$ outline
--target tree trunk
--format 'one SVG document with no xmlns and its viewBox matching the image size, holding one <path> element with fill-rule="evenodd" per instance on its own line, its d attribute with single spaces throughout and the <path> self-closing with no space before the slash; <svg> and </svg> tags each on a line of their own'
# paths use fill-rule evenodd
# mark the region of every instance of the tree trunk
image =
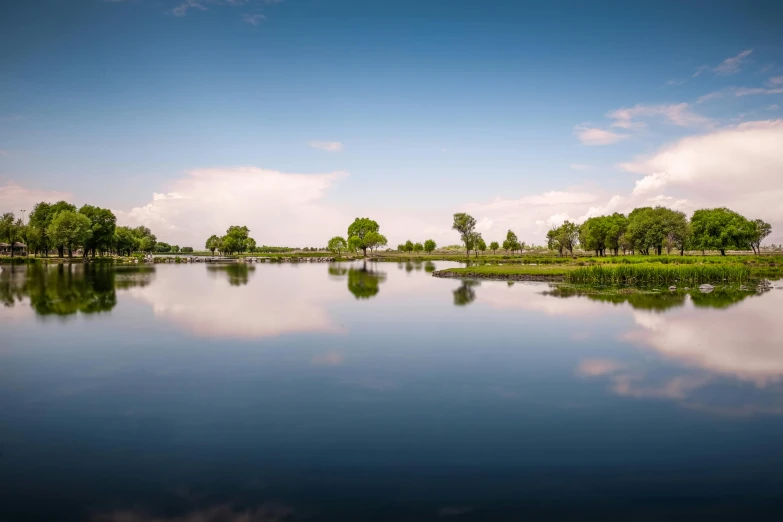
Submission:
<svg viewBox="0 0 783 522">
<path fill-rule="evenodd" d="M 721 255 L 721 256 L 725 256 L 726 255 L 725 253 L 725 249 L 720 249 Z"/>
<path fill-rule="evenodd" d="M 366 254 L 367 248 L 365 247 L 363 247 L 363 257 L 367 258 L 366 257 Z"/>
<path fill-rule="evenodd" d="M 68 257 L 71 258 L 72 258 L 72 250 L 70 247 L 68 250 Z"/>
<path fill-rule="evenodd" d="M 59 246 L 58 248 L 57 246 L 58 253 L 60 258 L 63 258 L 64 256 L 64 248 L 63 246 Z"/>
</svg>

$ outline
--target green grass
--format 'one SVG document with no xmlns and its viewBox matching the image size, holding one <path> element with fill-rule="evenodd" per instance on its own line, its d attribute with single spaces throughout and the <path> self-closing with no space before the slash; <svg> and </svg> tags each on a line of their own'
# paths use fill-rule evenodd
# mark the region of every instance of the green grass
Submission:
<svg viewBox="0 0 783 522">
<path fill-rule="evenodd" d="M 751 269 L 747 266 L 740 264 L 699 264 L 655 265 L 649 264 L 622 264 L 606 266 L 579 267 L 567 274 L 566 281 L 575 284 L 604 285 L 654 285 L 659 284 L 670 285 L 683 284 L 696 285 L 706 283 L 743 283 L 749 281 L 751 277 Z"/>
<path fill-rule="evenodd" d="M 487 278 L 510 279 L 523 279 L 527 277 L 531 279 L 546 279 L 559 280 L 564 279 L 567 274 L 577 267 L 563 266 L 541 265 L 537 266 L 521 265 L 518 264 L 514 265 L 503 264 L 505 265 L 486 265 L 447 269 L 437 272 L 438 275 L 448 277 L 472 277 Z"/>
<path fill-rule="evenodd" d="M 502 260 L 486 257 L 470 266 L 439 271 L 434 275 L 444 277 L 473 277 L 506 280 L 560 280 L 579 285 L 606 286 L 620 286 L 625 285 L 645 287 L 660 285 L 694 286 L 705 283 L 732 283 L 741 284 L 765 278 L 773 279 L 783 277 L 783 256 L 638 256 L 554 258 L 560 262 L 547 262 L 546 258 L 530 257 L 526 260 Z"/>
</svg>

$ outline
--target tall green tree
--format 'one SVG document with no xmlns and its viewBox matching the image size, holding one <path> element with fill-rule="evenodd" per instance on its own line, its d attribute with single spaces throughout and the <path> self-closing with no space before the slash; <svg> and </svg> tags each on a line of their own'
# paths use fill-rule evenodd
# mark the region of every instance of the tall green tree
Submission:
<svg viewBox="0 0 783 522">
<path fill-rule="evenodd" d="M 335 236 L 329 240 L 327 247 L 330 251 L 340 257 L 341 253 L 346 250 L 347 246 L 346 240 L 340 236 Z"/>
<path fill-rule="evenodd" d="M 414 244 L 411 240 L 407 240 L 404 246 L 405 252 L 409 253 L 413 252 L 414 248 Z"/>
<path fill-rule="evenodd" d="M 43 202 L 36 204 L 29 216 L 28 225 L 30 228 L 30 235 L 35 239 L 35 250 L 38 252 L 43 252 L 44 256 L 48 256 L 49 250 L 56 248 L 60 257 L 64 256 L 64 245 L 55 243 L 48 234 L 48 227 L 59 213 L 65 211 L 76 212 L 76 207 L 65 201 L 60 201 L 53 204 Z"/>
<path fill-rule="evenodd" d="M 363 250 L 363 256 L 366 257 L 366 252 L 369 247 L 371 249 L 372 241 L 378 239 L 372 233 L 379 233 L 379 226 L 377 222 L 368 218 L 357 218 L 354 221 L 348 228 L 347 233 L 349 240 L 354 239 L 353 243 L 359 249 Z"/>
<path fill-rule="evenodd" d="M 499 247 L 499 245 L 497 241 L 492 241 L 489 246 L 489 249 L 492 250 L 493 254 L 494 255 Z"/>
<path fill-rule="evenodd" d="M 111 248 L 116 226 L 116 217 L 110 210 L 90 205 L 84 205 L 79 209 L 79 213 L 86 216 L 91 221 L 91 235 L 84 249 L 84 255 L 86 258 L 91 251 L 93 258 L 98 251 L 102 255 Z"/>
<path fill-rule="evenodd" d="M 117 253 L 121 255 L 125 254 L 129 256 L 135 251 L 139 249 L 141 241 L 133 232 L 133 230 L 125 226 L 115 227 L 114 243 Z"/>
<path fill-rule="evenodd" d="M 0 238 L 10 244 L 11 257 L 14 257 L 14 243 L 18 240 L 19 230 L 15 217 L 13 213 L 8 212 L 3 214 L 0 218 Z"/>
<path fill-rule="evenodd" d="M 756 219 L 752 221 L 752 230 L 750 240 L 750 244 L 756 254 L 760 254 L 761 242 L 770 234 L 772 229 L 770 224 L 760 219 Z"/>
<path fill-rule="evenodd" d="M 58 213 L 47 228 L 47 233 L 52 239 L 55 244 L 61 245 L 68 250 L 68 256 L 72 257 L 73 250 L 79 248 L 83 248 L 90 238 L 92 233 L 90 220 L 82 214 L 70 210 L 66 210 Z"/>
<path fill-rule="evenodd" d="M 453 222 L 452 229 L 458 231 L 466 249 L 466 257 L 469 257 L 469 253 L 472 248 L 475 241 L 475 231 L 476 221 L 473 217 L 466 213 L 455 213 L 453 216 Z"/>
<path fill-rule="evenodd" d="M 437 247 L 437 246 L 435 241 L 431 239 L 427 239 L 424 243 L 424 250 L 427 254 L 431 254 Z"/>
<path fill-rule="evenodd" d="M 424 249 L 424 247 L 422 243 L 420 242 L 414 243 L 413 250 L 418 253 L 423 251 Z"/>
<path fill-rule="evenodd" d="M 478 234 L 476 246 L 476 252 L 481 251 L 482 253 L 486 251 L 487 247 L 485 241 L 481 235 L 482 234 Z"/>
<path fill-rule="evenodd" d="M 209 237 L 205 243 L 205 248 L 210 251 L 213 256 L 214 256 L 216 250 L 220 249 L 220 239 L 217 235 L 213 235 Z"/>
<path fill-rule="evenodd" d="M 507 232 L 506 241 L 508 243 L 504 243 L 508 248 L 505 249 L 514 252 L 520 249 L 520 244 L 517 236 L 510 228 Z"/>
<path fill-rule="evenodd" d="M 139 226 L 131 230 L 139 240 L 138 250 L 145 252 L 154 252 L 157 242 L 157 238 L 147 226 Z"/>
<path fill-rule="evenodd" d="M 739 214 L 726 208 L 714 208 L 712 209 L 703 209 L 695 211 L 691 219 L 692 241 L 694 248 L 702 250 L 714 249 L 720 251 L 721 255 L 725 255 L 725 250 L 732 248 L 742 249 L 750 248 L 755 229 L 752 223 Z"/>
</svg>

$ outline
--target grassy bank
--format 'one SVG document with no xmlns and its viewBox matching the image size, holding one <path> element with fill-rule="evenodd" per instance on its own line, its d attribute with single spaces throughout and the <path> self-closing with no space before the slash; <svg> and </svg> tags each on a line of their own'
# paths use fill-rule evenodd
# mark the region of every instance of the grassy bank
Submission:
<svg viewBox="0 0 783 522">
<path fill-rule="evenodd" d="M 583 285 L 629 285 L 633 286 L 666 285 L 696 285 L 706 283 L 735 283 L 740 284 L 753 280 L 782 278 L 783 274 L 783 256 L 619 256 L 602 258 L 563 258 L 557 263 L 535 262 L 540 260 L 533 257 L 526 262 L 490 262 L 435 272 L 435 277 L 457 277 L 508 280 L 540 280 L 561 281 Z"/>
<path fill-rule="evenodd" d="M 601 285 L 674 285 L 679 284 L 696 285 L 706 283 L 745 283 L 751 279 L 751 270 L 747 265 L 737 264 L 687 264 L 675 265 L 629 264 L 621 265 L 603 265 L 587 267 L 579 267 L 568 273 L 565 280 L 574 284 Z"/>
</svg>

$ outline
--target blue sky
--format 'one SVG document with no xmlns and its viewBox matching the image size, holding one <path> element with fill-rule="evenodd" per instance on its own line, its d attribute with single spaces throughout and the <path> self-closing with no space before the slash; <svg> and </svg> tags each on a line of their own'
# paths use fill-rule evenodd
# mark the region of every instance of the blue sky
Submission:
<svg viewBox="0 0 783 522">
<path fill-rule="evenodd" d="M 608 209 L 612 196 L 624 198 L 618 209 L 642 201 L 633 191 L 640 177 L 659 175 L 662 148 L 736 131 L 732 143 L 752 143 L 722 163 L 747 163 L 755 142 L 779 139 L 783 80 L 783 4 L 777 2 L 582 2 L 257 0 L 45 0 L 5 3 L 0 20 L 0 184 L 2 207 L 50 192 L 67 193 L 72 200 L 112 207 L 130 224 L 145 222 L 173 241 L 199 240 L 184 222 L 192 209 L 156 208 L 152 194 L 179 194 L 172 199 L 197 200 L 187 174 L 207 170 L 215 192 L 232 192 L 222 179 L 237 183 L 235 209 L 246 208 L 257 234 L 277 243 L 288 238 L 319 244 L 344 228 L 339 221 L 358 214 L 385 216 L 390 242 L 426 232 L 448 243 L 450 212 L 472 208 L 489 238 L 513 227 L 535 241 L 553 217 L 581 218 L 594 209 Z M 668 173 L 660 194 L 685 209 L 702 204 L 757 208 L 760 201 L 693 188 L 712 178 L 708 172 L 690 179 Z M 277 186 L 261 172 L 310 175 L 348 173 L 314 180 L 310 199 L 276 197 Z M 328 216 L 311 225 L 295 218 L 286 230 L 267 230 L 266 220 L 308 214 Z M 242 216 L 207 207 L 210 226 L 224 228 Z M 773 126 L 748 141 L 737 125 L 773 121 Z M 246 182 L 257 200 L 270 201 L 266 211 L 240 199 Z M 769 172 L 759 179 L 767 195 L 783 188 Z M 281 193 L 292 193 L 305 178 L 282 178 Z M 520 207 L 541 206 L 529 198 L 556 192 L 533 214 Z M 760 154 L 766 168 L 779 159 L 771 149 Z M 682 163 L 664 166 L 666 172 L 683 171 Z M 238 177 L 232 168 L 257 168 Z M 623 117 L 609 113 L 638 107 Z"/>
</svg>

